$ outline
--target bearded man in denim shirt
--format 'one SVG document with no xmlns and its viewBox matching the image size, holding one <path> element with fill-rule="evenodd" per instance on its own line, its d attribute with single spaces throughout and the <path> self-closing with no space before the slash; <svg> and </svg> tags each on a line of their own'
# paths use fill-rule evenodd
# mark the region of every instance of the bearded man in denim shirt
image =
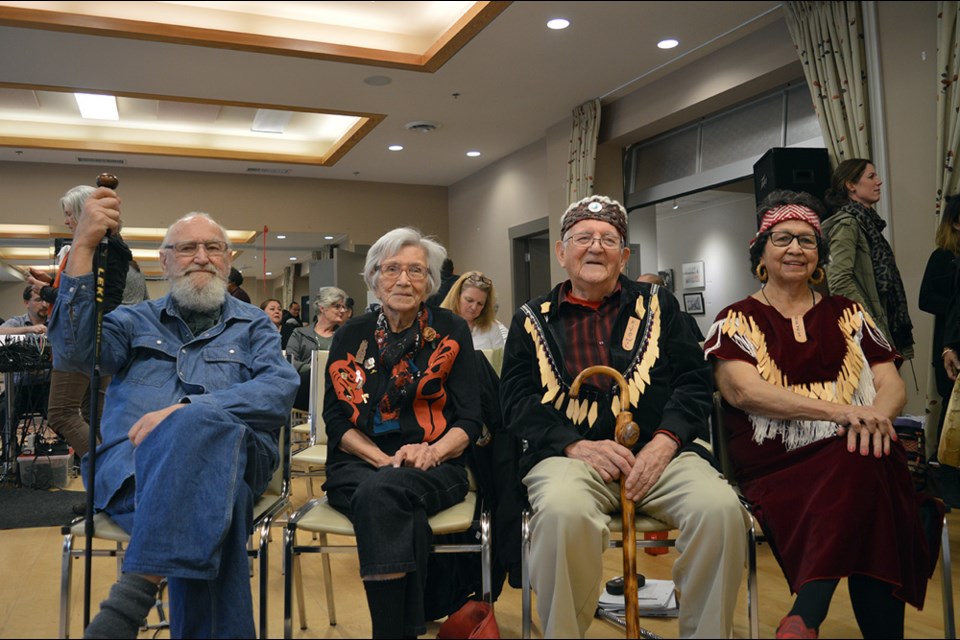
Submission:
<svg viewBox="0 0 960 640">
<path fill-rule="evenodd" d="M 135 637 L 154 600 L 160 580 L 167 577 L 172 637 L 254 638 L 253 610 L 246 547 L 254 501 L 263 492 L 279 463 L 278 436 L 291 410 L 300 377 L 282 357 L 278 332 L 261 311 L 226 294 L 231 251 L 225 229 L 205 214 L 190 213 L 170 226 L 160 252 L 160 263 L 172 287 L 167 297 L 119 307 L 103 318 L 100 370 L 113 378 L 107 389 L 95 478 L 95 505 L 131 534 L 123 566 L 123 574 L 85 632 L 85 637 Z M 49 325 L 57 367 L 88 371 L 93 355 L 95 308 L 92 258 L 104 233 L 119 230 L 120 200 L 112 189 L 100 188 L 86 201 Z"/>
</svg>

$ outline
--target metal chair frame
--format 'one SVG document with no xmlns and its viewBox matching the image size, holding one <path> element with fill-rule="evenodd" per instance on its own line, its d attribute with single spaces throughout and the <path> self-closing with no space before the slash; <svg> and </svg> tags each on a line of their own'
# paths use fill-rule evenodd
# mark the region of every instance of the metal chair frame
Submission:
<svg viewBox="0 0 960 640">
<path fill-rule="evenodd" d="M 281 431 L 279 444 L 281 462 L 273 477 L 267 490 L 254 504 L 254 516 L 251 536 L 255 536 L 258 541 L 256 548 L 248 547 L 248 553 L 252 560 L 259 559 L 260 568 L 259 583 L 259 638 L 267 639 L 268 611 L 268 593 L 267 574 L 269 566 L 268 555 L 271 527 L 276 517 L 289 508 L 290 482 L 290 426 L 285 424 Z M 74 544 L 76 540 L 85 540 L 85 522 L 83 517 L 60 529 L 63 534 L 61 572 L 59 638 L 69 638 L 69 623 L 71 612 L 71 600 L 73 561 L 85 557 L 85 546 Z M 116 557 L 116 572 L 119 580 L 126 545 L 130 542 L 130 535 L 114 523 L 107 514 L 100 512 L 94 515 L 94 538 L 115 542 L 115 548 L 92 550 L 92 557 Z M 165 619 L 161 612 L 161 620 Z"/>
</svg>

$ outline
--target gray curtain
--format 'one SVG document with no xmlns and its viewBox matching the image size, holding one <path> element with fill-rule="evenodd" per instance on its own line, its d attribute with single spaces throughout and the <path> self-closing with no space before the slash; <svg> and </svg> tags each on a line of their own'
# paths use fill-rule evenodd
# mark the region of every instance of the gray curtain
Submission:
<svg viewBox="0 0 960 640">
<path fill-rule="evenodd" d="M 787 26 L 799 54 L 822 132 L 833 166 L 847 158 L 870 158 L 869 111 L 867 96 L 867 80 L 862 18 L 859 2 L 786 2 L 784 7 Z"/>
<path fill-rule="evenodd" d="M 960 86 L 957 79 L 960 72 L 960 2 L 952 2 L 940 1 L 938 5 L 938 38 L 937 63 L 939 72 L 937 102 L 937 185 L 936 202 L 938 213 L 944 196 L 957 194 L 960 183 L 960 176 L 954 170 L 957 150 L 960 146 Z"/>
<path fill-rule="evenodd" d="M 568 189 L 568 204 L 594 194 L 594 174 L 596 162 L 596 154 L 600 122 L 601 104 L 598 98 L 576 107 L 573 112 L 573 122 L 569 146 L 568 175 L 567 179 Z"/>
</svg>

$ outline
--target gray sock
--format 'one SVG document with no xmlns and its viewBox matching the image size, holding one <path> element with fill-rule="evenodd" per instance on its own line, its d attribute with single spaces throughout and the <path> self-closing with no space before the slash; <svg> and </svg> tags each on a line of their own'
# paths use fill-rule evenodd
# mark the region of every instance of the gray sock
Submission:
<svg viewBox="0 0 960 640">
<path fill-rule="evenodd" d="M 136 638 L 147 615 L 155 603 L 158 586 L 137 574 L 123 574 L 118 582 L 112 586 L 108 598 L 101 602 L 100 610 L 84 631 L 84 638 Z"/>
</svg>

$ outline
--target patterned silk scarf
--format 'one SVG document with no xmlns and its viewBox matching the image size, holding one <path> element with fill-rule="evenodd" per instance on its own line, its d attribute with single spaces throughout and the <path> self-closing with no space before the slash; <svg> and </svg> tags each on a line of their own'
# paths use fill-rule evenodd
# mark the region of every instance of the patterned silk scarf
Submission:
<svg viewBox="0 0 960 640">
<path fill-rule="evenodd" d="M 383 421 L 396 419 L 402 406 L 411 400 L 415 394 L 416 382 L 420 375 L 412 361 L 423 343 L 421 336 L 428 319 L 425 307 L 421 305 L 414 322 L 410 327 L 398 333 L 393 333 L 382 310 L 379 314 L 375 334 L 383 370 L 391 372 L 391 377 L 388 382 L 386 390 L 379 403 L 380 414 Z"/>
<path fill-rule="evenodd" d="M 869 242 L 877 289 L 886 311 L 891 340 L 897 350 L 907 358 L 912 358 L 914 339 L 912 333 L 912 323 L 908 313 L 908 305 L 900 273 L 897 267 L 892 249 L 882 233 L 886 225 L 874 209 L 869 208 L 858 202 L 850 200 L 844 208 L 854 214 L 865 233 Z"/>
</svg>

